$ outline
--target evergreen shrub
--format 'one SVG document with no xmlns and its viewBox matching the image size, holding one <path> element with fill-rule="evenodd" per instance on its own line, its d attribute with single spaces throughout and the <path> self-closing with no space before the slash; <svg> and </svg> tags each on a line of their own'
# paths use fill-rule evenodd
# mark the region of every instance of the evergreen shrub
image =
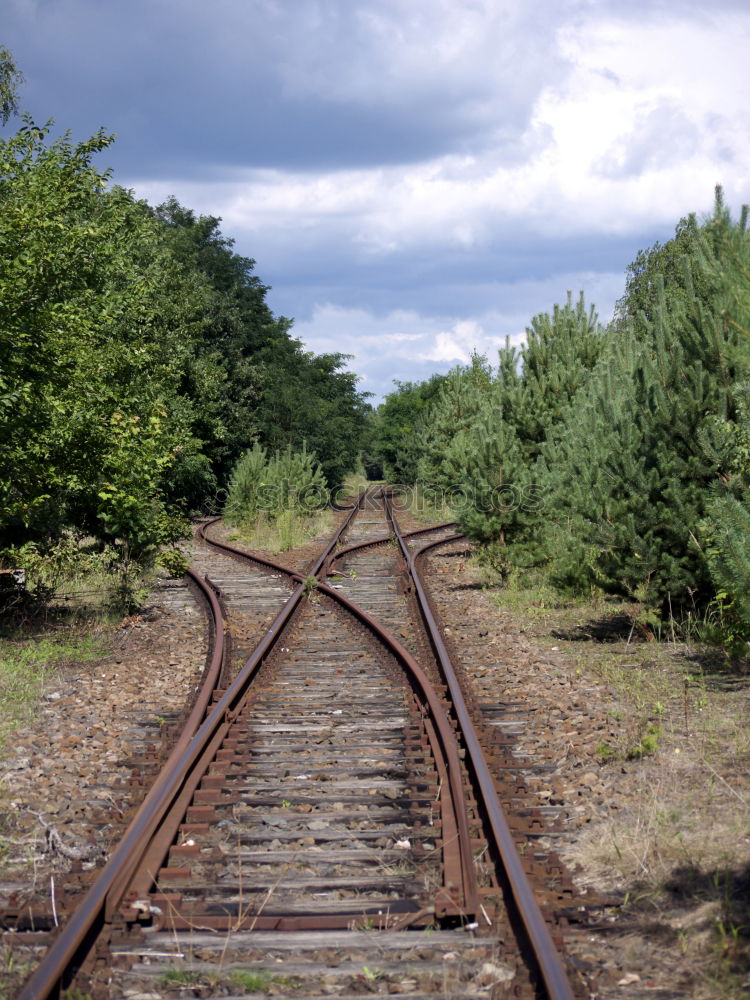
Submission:
<svg viewBox="0 0 750 1000">
<path fill-rule="evenodd" d="M 252 522 L 262 515 L 273 518 L 278 518 L 288 513 L 309 514 L 325 505 L 328 499 L 328 493 L 323 472 L 314 455 L 305 448 L 295 451 L 288 445 L 283 451 L 270 456 L 264 447 L 257 443 L 239 459 L 232 474 L 224 515 L 230 523 Z"/>
</svg>

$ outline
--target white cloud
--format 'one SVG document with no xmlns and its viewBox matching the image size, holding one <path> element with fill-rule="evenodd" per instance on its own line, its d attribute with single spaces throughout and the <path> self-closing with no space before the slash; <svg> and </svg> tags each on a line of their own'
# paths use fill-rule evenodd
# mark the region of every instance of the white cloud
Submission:
<svg viewBox="0 0 750 1000">
<path fill-rule="evenodd" d="M 519 339 L 524 332 L 516 317 L 489 314 L 472 320 L 424 316 L 413 310 L 396 310 L 380 316 L 362 309 L 349 309 L 330 304 L 316 306 L 311 320 L 295 325 L 294 333 L 302 339 L 308 348 L 318 353 L 339 352 L 353 355 L 350 368 L 362 376 L 361 389 L 379 394 L 392 390 L 392 381 L 423 377 L 435 369 L 444 370 L 469 361 L 473 352 L 484 354 L 494 360 L 507 332 Z M 516 325 L 506 330 L 507 323 Z"/>
<path fill-rule="evenodd" d="M 526 281 L 509 284 L 497 283 L 494 296 L 498 306 L 469 317 L 424 315 L 416 310 L 395 310 L 382 314 L 361 308 L 346 308 L 330 303 L 316 305 L 310 320 L 295 324 L 294 333 L 315 353 L 339 352 L 353 356 L 348 367 L 362 376 L 361 389 L 375 393 L 376 399 L 393 389 L 393 380 L 407 381 L 426 377 L 436 370 L 444 372 L 457 365 L 469 363 L 473 353 L 485 355 L 492 363 L 496 362 L 498 350 L 508 337 L 513 345 L 523 342 L 526 327 L 535 313 L 551 310 L 554 303 L 564 301 L 565 289 L 571 289 L 577 298 L 577 291 L 585 287 L 587 301 L 600 302 L 602 319 L 608 320 L 615 299 L 622 291 L 622 276 L 618 274 L 567 273 L 544 281 Z"/>
<path fill-rule="evenodd" d="M 230 228 L 256 235 L 268 230 L 313 244 L 322 236 L 345 241 L 356 255 L 366 257 L 425 247 L 484 247 L 518 228 L 544 236 L 574 232 L 625 233 L 676 220 L 687 211 L 709 207 L 714 183 L 723 182 L 730 205 L 750 196 L 750 118 L 741 87 L 727 86 L 727 81 L 744 79 L 750 28 L 750 14 L 725 14 L 720 21 L 642 19 L 637 23 L 596 16 L 596 6 L 587 21 L 559 29 L 556 42 L 570 69 L 560 81 L 551 80 L 540 92 L 524 135 L 510 160 L 503 146 L 441 156 L 418 164 L 312 173 L 286 170 L 248 170 L 207 191 L 190 184 L 189 204 L 210 203 Z M 396 55 L 421 25 L 420 16 L 411 17 L 394 41 Z M 450 48 L 449 9 L 456 4 L 440 3 L 438 36 Z M 460 4 L 471 27 L 470 8 L 475 7 L 476 31 L 490 4 Z M 433 74 L 418 63 L 411 71 L 431 87 Z M 360 16 L 379 23 L 384 15 L 360 8 Z M 502 109 L 487 127 L 502 126 Z M 387 12 L 391 16 L 400 4 L 390 3 Z M 490 80 L 487 92 L 497 99 Z M 357 82 L 349 81 L 356 99 Z"/>
<path fill-rule="evenodd" d="M 462 320 L 453 324 L 449 330 L 441 330 L 432 338 L 432 342 L 427 349 L 418 355 L 420 360 L 466 364 L 470 361 L 472 353 L 493 354 L 502 346 L 503 338 L 488 336 L 481 324 L 475 320 Z"/>
<path fill-rule="evenodd" d="M 583 265 L 558 256 L 560 240 L 577 237 L 597 245 L 670 229 L 687 211 L 710 209 L 714 184 L 723 183 L 731 207 L 750 199 L 750 116 L 743 87 L 750 36 L 750 11 L 743 6 L 707 9 L 689 2 L 656 5 L 636 2 L 625 15 L 619 2 L 498 3 L 493 0 L 396 0 L 304 3 L 292 25 L 286 3 L 264 0 L 265 15 L 291 27 L 290 43 L 279 72 L 287 95 L 303 103 L 310 95 L 358 110 L 376 107 L 412 121 L 451 108 L 457 123 L 464 115 L 472 127 L 447 131 L 442 153 L 406 163 L 395 157 L 377 166 L 339 169 L 235 168 L 219 183 L 134 181 L 136 188 L 155 201 L 173 192 L 194 209 L 224 217 L 223 230 L 237 237 L 239 249 L 274 265 L 277 274 L 305 270 L 308 301 L 318 303 L 309 319 L 294 328 L 313 351 L 343 351 L 357 356 L 351 367 L 364 375 L 364 388 L 387 392 L 391 378 L 409 379 L 468 360 L 473 349 L 491 356 L 506 333 L 519 338 L 533 313 L 550 307 L 569 288 L 583 287 L 607 319 L 624 280 L 603 263 L 601 274 L 574 274 Z M 425 306 L 403 311 L 373 304 L 390 281 L 388 301 L 437 260 L 432 281 L 461 284 L 463 307 L 431 306 L 429 280 L 421 290 Z M 507 270 L 516 243 L 523 243 L 528 260 L 539 247 L 539 274 L 557 274 L 545 282 L 527 282 L 521 292 L 501 269 L 488 293 L 487 261 Z M 359 301 L 351 290 L 362 278 L 361 309 L 345 308 L 340 301 Z M 481 286 L 482 303 L 471 310 L 466 289 Z M 473 278 L 469 264 L 483 262 L 484 275 Z M 454 261 L 464 262 L 458 277 L 449 272 Z"/>
<path fill-rule="evenodd" d="M 655 14 L 636 22 L 610 18 L 593 20 L 582 27 L 560 29 L 560 48 L 575 68 L 562 88 L 548 87 L 535 109 L 535 123 L 548 128 L 553 140 L 539 166 L 547 200 L 557 199 L 562 207 L 558 212 L 567 222 L 578 211 L 580 223 L 607 231 L 620 231 L 667 219 L 677 219 L 683 212 L 707 204 L 714 184 L 722 181 L 731 201 L 748 197 L 749 118 L 742 89 L 726 83 L 746 77 L 746 53 L 750 35 L 750 15 L 725 13 L 713 20 L 678 19 Z"/>
</svg>

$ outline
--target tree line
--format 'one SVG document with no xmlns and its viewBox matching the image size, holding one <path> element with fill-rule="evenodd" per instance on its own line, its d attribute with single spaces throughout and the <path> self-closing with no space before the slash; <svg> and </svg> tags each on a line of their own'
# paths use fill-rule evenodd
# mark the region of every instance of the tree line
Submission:
<svg viewBox="0 0 750 1000">
<path fill-rule="evenodd" d="M 713 614 L 742 645 L 750 635 L 750 243 L 746 207 L 734 221 L 718 188 L 713 213 L 700 223 L 694 214 L 681 220 L 672 239 L 640 252 L 628 269 L 626 289 L 611 322 L 604 326 L 582 295 L 533 318 L 520 349 L 506 343 L 495 366 L 483 358 L 425 382 L 400 384 L 378 410 L 374 447 L 387 478 L 440 492 L 453 502 L 463 529 L 502 574 L 535 574 L 567 594 L 602 592 L 640 601 L 655 617 Z"/>
<path fill-rule="evenodd" d="M 51 121 L 40 127 L 26 115 L 16 132 L 0 140 L 0 565 L 23 566 L 25 555 L 51 552 L 61 539 L 86 538 L 89 544 L 108 547 L 123 562 L 146 562 L 185 531 L 185 515 L 221 495 L 240 456 L 256 442 L 272 452 L 305 448 L 316 457 L 327 483 L 334 485 L 354 466 L 370 408 L 342 354 L 313 355 L 291 333 L 292 321 L 272 313 L 253 260 L 237 253 L 215 217 L 198 215 L 172 198 L 155 208 L 118 185 L 94 163 L 115 139 L 103 130 L 85 141 L 50 137 Z M 21 78 L 7 50 L 0 50 L 0 111 L 4 121 L 17 112 L 16 88 Z"/>
</svg>

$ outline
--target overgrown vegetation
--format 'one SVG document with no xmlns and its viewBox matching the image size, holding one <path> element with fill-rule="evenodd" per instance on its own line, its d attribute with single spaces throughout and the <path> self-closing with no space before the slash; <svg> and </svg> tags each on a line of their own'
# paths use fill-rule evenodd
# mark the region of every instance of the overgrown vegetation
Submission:
<svg viewBox="0 0 750 1000">
<path fill-rule="evenodd" d="M 232 472 L 224 514 L 226 521 L 240 528 L 242 537 L 253 546 L 278 551 L 286 551 L 300 544 L 326 527 L 329 521 L 322 509 L 328 505 L 329 493 L 321 466 L 305 448 L 295 452 L 289 445 L 281 452 L 269 455 L 266 449 L 257 444 L 242 456 Z"/>
<path fill-rule="evenodd" d="M 748 908 L 748 844 L 743 832 L 747 825 L 746 766 L 750 744 L 747 722 L 748 680 L 728 674 L 721 651 L 698 642 L 695 629 L 680 636 L 676 623 L 660 622 L 661 633 L 654 634 L 642 617 L 642 605 L 601 594 L 588 598 L 566 595 L 549 584 L 542 573 L 514 571 L 501 586 L 495 573 L 474 563 L 475 577 L 459 577 L 463 584 L 474 578 L 502 609 L 501 621 L 487 621 L 494 662 L 516 661 L 522 665 L 495 678 L 509 701 L 550 688 L 535 714 L 544 713 L 532 735 L 519 737 L 524 750 L 526 739 L 547 738 L 575 805 L 585 802 L 592 817 L 573 829 L 560 851 L 570 867 L 582 866 L 577 883 L 622 893 L 624 905 L 611 911 L 612 923 L 599 942 L 607 956 L 644 975 L 644 970 L 675 989 L 674 973 L 666 973 L 649 941 L 659 942 L 677 957 L 674 969 L 685 979 L 677 988 L 696 1000 L 746 996 L 750 962 L 750 924 Z M 589 721 L 572 723 L 586 747 L 562 746 L 567 735 L 557 710 L 570 716 L 581 710 Z M 580 779 L 593 787 L 579 799 Z M 529 649 L 537 662 L 530 670 L 524 654 Z M 467 615 L 479 617 L 476 599 Z"/>
<path fill-rule="evenodd" d="M 139 573 L 184 534 L 188 512 L 220 508 L 231 470 L 253 442 L 278 454 L 297 453 L 305 444 L 319 465 L 319 479 L 331 487 L 355 466 L 370 409 L 340 354 L 312 355 L 290 334 L 291 320 L 273 315 L 266 302 L 267 288 L 254 273 L 254 261 L 237 254 L 213 217 L 199 217 L 172 198 L 156 209 L 111 182 L 110 173 L 93 165 L 115 138 L 102 130 L 86 141 L 50 137 L 51 122 L 40 126 L 25 115 L 19 130 L 0 141 L 0 567 L 35 569 L 40 560 L 54 561 L 61 545 L 75 564 L 73 548 L 80 540 L 79 562 L 104 553 L 119 583 L 125 606 L 137 603 Z M 5 122 L 18 111 L 17 90 L 22 78 L 7 50 L 0 48 L 0 115 Z M 55 587 L 49 576 L 38 587 Z"/>
<path fill-rule="evenodd" d="M 606 593 L 639 603 L 653 630 L 663 621 L 688 623 L 693 629 L 710 620 L 732 653 L 747 654 L 750 635 L 750 481 L 750 246 L 746 210 L 733 222 L 718 188 L 714 213 L 701 224 L 692 216 L 680 222 L 673 240 L 640 253 L 629 269 L 626 291 L 612 322 L 604 327 L 582 297 L 534 317 L 522 348 L 503 347 L 496 367 L 481 358 L 420 386 L 399 386 L 379 410 L 375 453 L 405 482 L 441 492 L 489 563 L 505 577 L 529 572 L 562 594 Z"/>
</svg>

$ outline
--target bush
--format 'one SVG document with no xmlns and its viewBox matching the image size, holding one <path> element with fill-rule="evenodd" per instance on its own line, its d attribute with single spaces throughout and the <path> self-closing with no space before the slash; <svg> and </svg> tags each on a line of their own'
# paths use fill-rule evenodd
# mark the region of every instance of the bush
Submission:
<svg viewBox="0 0 750 1000">
<path fill-rule="evenodd" d="M 328 499 L 328 493 L 322 470 L 314 455 L 303 447 L 302 451 L 295 451 L 289 446 L 283 451 L 269 458 L 266 449 L 256 443 L 238 462 L 232 474 L 225 511 L 226 520 L 236 524 L 256 520 L 262 513 L 274 519 L 285 513 L 298 513 L 309 514 L 325 505 Z"/>
</svg>

